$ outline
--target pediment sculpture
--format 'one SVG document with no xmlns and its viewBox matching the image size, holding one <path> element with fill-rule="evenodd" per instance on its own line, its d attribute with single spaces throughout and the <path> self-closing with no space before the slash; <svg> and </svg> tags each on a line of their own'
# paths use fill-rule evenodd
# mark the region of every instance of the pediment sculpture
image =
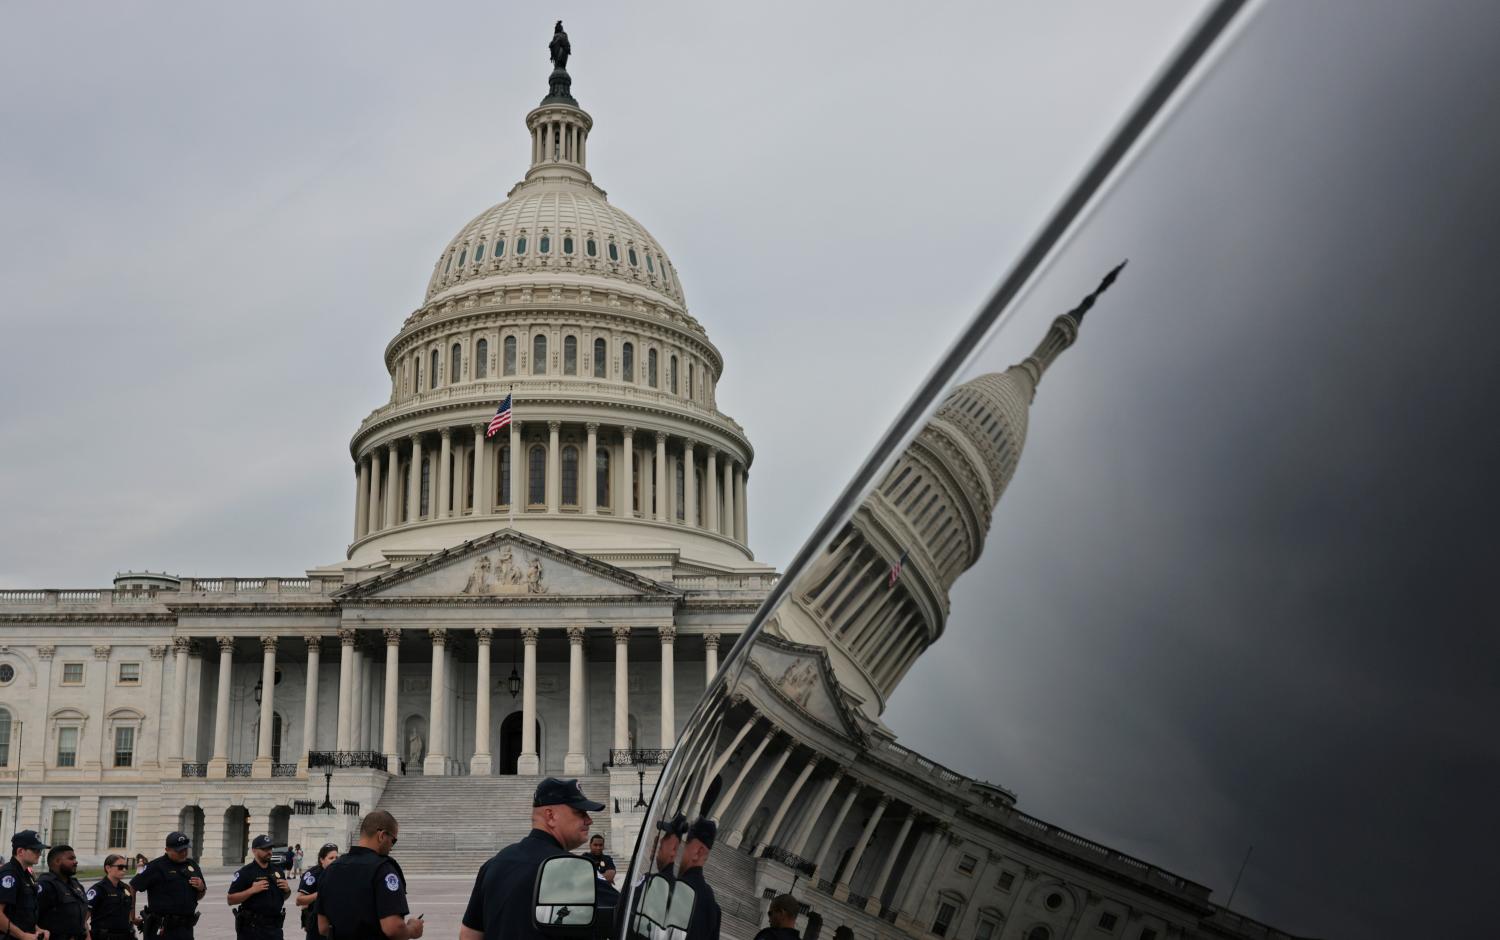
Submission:
<svg viewBox="0 0 1500 940">
<path fill-rule="evenodd" d="M 543 580 L 543 567 L 540 560 L 533 558 L 528 563 L 516 558 L 510 547 L 506 546 L 501 551 L 497 559 L 492 559 L 488 554 L 476 559 L 462 594 L 471 596 L 482 595 L 512 595 L 543 594 L 547 592 Z"/>
</svg>

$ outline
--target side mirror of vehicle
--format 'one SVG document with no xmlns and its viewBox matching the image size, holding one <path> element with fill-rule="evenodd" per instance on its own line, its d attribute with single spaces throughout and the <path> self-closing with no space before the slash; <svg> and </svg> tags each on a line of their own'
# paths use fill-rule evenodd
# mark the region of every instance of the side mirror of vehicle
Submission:
<svg viewBox="0 0 1500 940">
<path fill-rule="evenodd" d="M 679 882 L 675 883 L 658 875 L 650 875 L 642 885 L 639 905 L 633 913 L 629 937 L 633 940 L 684 940 L 695 901 L 693 888 Z"/>
<path fill-rule="evenodd" d="M 545 861 L 537 876 L 534 894 L 534 926 L 543 936 L 561 938 L 586 938 L 591 936 L 596 913 L 595 868 L 589 860 L 572 856 L 562 856 Z"/>
</svg>

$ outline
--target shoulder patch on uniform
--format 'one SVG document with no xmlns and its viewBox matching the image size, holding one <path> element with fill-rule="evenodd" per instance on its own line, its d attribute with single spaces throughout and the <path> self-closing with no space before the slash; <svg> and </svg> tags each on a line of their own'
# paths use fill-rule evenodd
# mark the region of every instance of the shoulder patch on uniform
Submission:
<svg viewBox="0 0 1500 940">
<path fill-rule="evenodd" d="M 95 899 L 97 893 L 95 889 L 91 888 L 86 891 L 86 898 L 91 901 Z"/>
<path fill-rule="evenodd" d="M 15 887 L 16 882 L 14 876 L 8 874 L 0 878 L 0 886 L 7 889 Z"/>
<path fill-rule="evenodd" d="M 311 871 L 304 874 L 303 879 L 304 884 L 311 886 L 315 883 L 315 877 Z"/>
<path fill-rule="evenodd" d="M 390 873 L 385 876 L 384 883 L 389 891 L 395 892 L 400 889 L 400 878 L 394 873 Z"/>
</svg>

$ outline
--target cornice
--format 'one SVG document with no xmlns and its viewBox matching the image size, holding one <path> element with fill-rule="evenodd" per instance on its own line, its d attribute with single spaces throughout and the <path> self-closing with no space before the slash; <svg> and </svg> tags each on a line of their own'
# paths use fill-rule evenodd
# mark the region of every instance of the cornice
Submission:
<svg viewBox="0 0 1500 940">
<path fill-rule="evenodd" d="M 175 623 L 177 619 L 174 614 L 149 612 L 133 613 L 92 613 L 81 611 L 80 612 L 27 614 L 23 613 L 0 613 L 0 623 L 157 623 Z"/>
</svg>

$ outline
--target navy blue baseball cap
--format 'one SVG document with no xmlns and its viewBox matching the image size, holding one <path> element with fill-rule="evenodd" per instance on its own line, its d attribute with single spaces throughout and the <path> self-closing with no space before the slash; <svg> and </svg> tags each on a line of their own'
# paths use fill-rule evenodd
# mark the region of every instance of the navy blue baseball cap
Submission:
<svg viewBox="0 0 1500 940">
<path fill-rule="evenodd" d="M 566 805 L 580 811 L 599 812 L 605 808 L 604 804 L 588 800 L 581 791 L 577 779 L 562 780 L 554 777 L 549 777 L 540 782 L 535 792 L 533 806 L 538 807 L 557 805 Z"/>
<path fill-rule="evenodd" d="M 687 833 L 689 826 L 687 816 L 680 812 L 671 818 L 658 820 L 655 824 L 656 828 L 666 833 L 676 835 L 680 838 Z"/>
<path fill-rule="evenodd" d="M 251 849 L 269 849 L 274 847 L 274 843 L 271 837 L 266 834 L 256 835 L 251 844 Z"/>
<path fill-rule="evenodd" d="M 23 830 L 14 834 L 11 840 L 12 849 L 27 849 L 40 852 L 46 850 L 50 847 L 42 842 L 37 832 L 33 830 Z"/>
<path fill-rule="evenodd" d="M 167 836 L 165 842 L 165 847 L 169 849 L 181 849 L 190 847 L 192 843 L 190 838 L 185 833 L 178 831 L 173 831 Z"/>
<path fill-rule="evenodd" d="M 688 841 L 697 840 L 703 843 L 707 848 L 712 849 L 716 838 L 717 830 L 717 823 L 705 817 L 701 817 L 692 823 L 688 829 L 686 838 Z"/>
</svg>

